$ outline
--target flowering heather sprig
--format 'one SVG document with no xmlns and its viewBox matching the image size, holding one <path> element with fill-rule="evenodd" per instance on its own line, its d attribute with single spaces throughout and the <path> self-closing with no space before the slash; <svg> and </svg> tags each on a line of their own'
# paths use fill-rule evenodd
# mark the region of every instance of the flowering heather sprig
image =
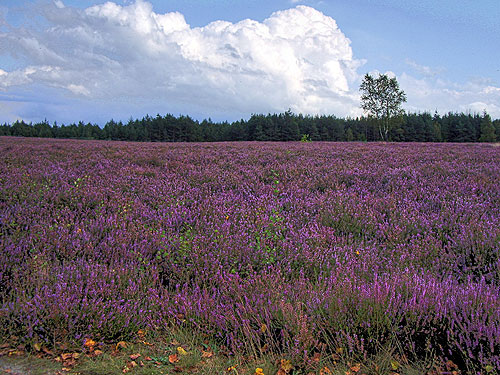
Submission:
<svg viewBox="0 0 500 375">
<path fill-rule="evenodd" d="M 475 370 L 500 365 L 500 149 L 486 145 L 428 144 L 284 143 L 154 144 L 0 138 L 0 328 L 2 336 L 15 335 L 25 340 L 73 340 L 76 344 L 89 335 L 106 340 L 129 337 L 139 328 L 162 330 L 178 323 L 212 336 L 233 351 L 273 350 L 305 362 L 319 346 L 333 352 L 340 347 L 364 356 L 374 354 L 381 346 L 395 342 L 408 358 L 434 353 Z"/>
</svg>

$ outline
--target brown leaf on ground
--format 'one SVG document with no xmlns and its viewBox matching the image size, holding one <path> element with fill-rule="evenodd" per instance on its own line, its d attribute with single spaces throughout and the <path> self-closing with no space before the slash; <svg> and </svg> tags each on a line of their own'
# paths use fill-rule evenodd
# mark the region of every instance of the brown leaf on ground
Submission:
<svg viewBox="0 0 500 375">
<path fill-rule="evenodd" d="M 210 350 L 206 351 L 202 351 L 202 358 L 210 358 L 215 354 L 211 351 Z"/>
<path fill-rule="evenodd" d="M 177 363 L 179 360 L 179 358 L 177 354 L 171 354 L 173 355 L 169 355 L 168 360 L 169 358 L 169 362 L 173 364 L 173 363 Z"/>
<path fill-rule="evenodd" d="M 55 354 L 53 352 L 53 351 L 50 350 L 46 347 L 42 347 L 42 351 L 46 354 L 50 356 Z"/>
<path fill-rule="evenodd" d="M 327 367 L 326 366 L 320 370 L 320 375 L 330 375 L 332 374 L 331 370 Z"/>
<path fill-rule="evenodd" d="M 175 339 L 174 339 L 169 343 L 173 346 L 178 346 L 181 344 Z"/>
<path fill-rule="evenodd" d="M 134 361 L 138 358 L 141 357 L 141 354 L 139 353 L 135 354 L 132 354 L 128 357 L 133 361 Z"/>
<path fill-rule="evenodd" d="M 126 342 L 122 341 L 121 341 L 117 343 L 115 347 L 115 351 L 117 351 L 121 348 L 125 349 L 126 347 L 127 349 L 127 346 Z"/>
<path fill-rule="evenodd" d="M 288 360 L 282 359 L 280 362 L 280 370 L 283 370 L 287 375 L 293 368 L 293 366 L 290 360 Z"/>
<path fill-rule="evenodd" d="M 138 365 L 135 361 L 131 361 L 127 363 L 127 367 L 132 368 L 137 367 Z"/>
<path fill-rule="evenodd" d="M 93 340 L 89 338 L 87 338 L 86 340 L 85 338 L 84 346 L 90 349 L 90 350 L 94 349 L 92 348 L 97 345 L 97 344 L 98 343 Z"/>
<path fill-rule="evenodd" d="M 103 351 L 99 350 L 95 350 L 94 353 L 95 356 L 99 356 L 99 355 L 103 354 Z"/>
<path fill-rule="evenodd" d="M 359 364 L 355 364 L 354 366 L 350 367 L 350 370 L 356 373 L 360 371 L 361 365 Z"/>
<path fill-rule="evenodd" d="M 67 359 L 73 358 L 73 353 L 65 353 L 61 354 L 61 359 L 64 361 L 69 360 Z"/>
</svg>

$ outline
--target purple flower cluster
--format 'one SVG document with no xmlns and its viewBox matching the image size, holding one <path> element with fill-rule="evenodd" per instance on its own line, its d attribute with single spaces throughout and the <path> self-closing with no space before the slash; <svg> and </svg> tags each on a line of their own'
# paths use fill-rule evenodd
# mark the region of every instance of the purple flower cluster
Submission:
<svg viewBox="0 0 500 375">
<path fill-rule="evenodd" d="M 128 337 L 142 327 L 161 331 L 177 324 L 217 340 L 232 352 L 272 350 L 287 354 L 297 361 L 308 361 L 320 347 L 333 352 L 340 347 L 365 357 L 396 341 L 399 353 L 416 359 L 432 353 L 478 371 L 486 366 L 500 367 L 500 148 L 489 145 L 452 144 L 271 143 L 152 144 L 3 138 L 0 143 L 0 334 L 51 343 L 93 337 L 108 341 Z"/>
</svg>

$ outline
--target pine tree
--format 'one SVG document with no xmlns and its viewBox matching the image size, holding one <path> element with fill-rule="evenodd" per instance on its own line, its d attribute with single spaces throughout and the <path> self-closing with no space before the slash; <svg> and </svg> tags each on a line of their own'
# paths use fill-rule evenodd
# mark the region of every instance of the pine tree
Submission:
<svg viewBox="0 0 500 375">
<path fill-rule="evenodd" d="M 495 142 L 496 138 L 495 132 L 495 128 L 492 123 L 491 118 L 486 112 L 484 112 L 483 117 L 480 128 L 481 130 L 481 135 L 479 141 L 482 142 Z"/>
</svg>

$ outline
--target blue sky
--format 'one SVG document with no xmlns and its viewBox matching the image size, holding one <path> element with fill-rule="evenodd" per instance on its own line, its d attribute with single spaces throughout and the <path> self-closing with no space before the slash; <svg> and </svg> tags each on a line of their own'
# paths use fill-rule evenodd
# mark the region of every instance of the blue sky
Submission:
<svg viewBox="0 0 500 375">
<path fill-rule="evenodd" d="M 275 1 L 253 0 L 242 1 L 230 0 L 134 0 L 128 1 L 66 0 L 44 1 L 2 0 L 0 4 L 0 122 L 54 120 L 65 123 L 82 120 L 103 124 L 110 119 L 122 120 L 160 113 L 189 114 L 198 119 L 209 117 L 218 120 L 247 118 L 253 113 L 281 112 L 288 109 L 307 114 L 334 114 L 341 117 L 360 115 L 358 87 L 364 74 L 380 72 L 395 75 L 409 98 L 405 108 L 410 111 L 440 111 L 489 112 L 493 118 L 500 118 L 500 9 L 497 0 L 456 1 L 352 0 L 281 0 Z"/>
</svg>

